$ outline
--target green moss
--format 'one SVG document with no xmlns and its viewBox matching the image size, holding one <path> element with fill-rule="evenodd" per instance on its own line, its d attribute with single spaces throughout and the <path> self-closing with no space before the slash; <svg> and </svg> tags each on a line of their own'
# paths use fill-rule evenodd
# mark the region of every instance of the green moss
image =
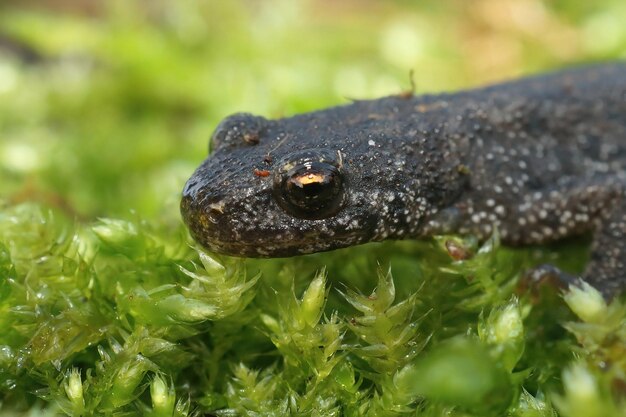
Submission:
<svg viewBox="0 0 626 417">
<path fill-rule="evenodd" d="M 621 0 L 579 4 L 572 2 L 478 2 L 440 1 L 427 6 L 406 2 L 301 2 L 274 0 L 266 2 L 160 2 L 112 1 L 87 13 L 70 0 L 64 10 L 0 5 L 0 35 L 36 52 L 40 60 L 30 61 L 0 49 L 0 415 L 147 416 L 229 415 L 376 416 L 626 416 L 626 308 L 618 300 L 608 305 L 590 288 L 571 290 L 564 298 L 553 290 L 521 291 L 518 284 L 525 270 L 547 261 L 574 273 L 585 267 L 586 241 L 572 241 L 553 246 L 516 249 L 501 246 L 497 234 L 481 245 L 470 237 L 443 236 L 427 241 L 387 242 L 288 259 L 242 260 L 206 253 L 194 246 L 180 220 L 177 206 L 183 183 L 207 152 L 206 138 L 221 117 L 242 110 L 276 116 L 408 89 L 408 70 L 414 69 L 418 92 L 450 89 L 571 62 L 623 56 L 626 49 L 625 10 Z M 450 247 L 471 256 L 454 261 Z"/>
</svg>

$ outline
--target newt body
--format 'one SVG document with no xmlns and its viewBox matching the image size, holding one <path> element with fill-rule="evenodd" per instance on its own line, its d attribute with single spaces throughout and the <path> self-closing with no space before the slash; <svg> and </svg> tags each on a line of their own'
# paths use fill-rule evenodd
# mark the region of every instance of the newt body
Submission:
<svg viewBox="0 0 626 417">
<path fill-rule="evenodd" d="M 373 241 L 415 238 L 447 233 L 473 234 L 484 240 L 497 227 L 503 242 L 510 245 L 542 244 L 585 233 L 593 233 L 592 259 L 583 277 L 607 294 L 615 294 L 626 285 L 626 63 L 616 63 L 562 71 L 450 94 L 414 96 L 401 95 L 371 100 L 276 120 L 240 113 L 224 119 L 212 137 L 214 151 L 197 169 L 184 188 L 181 206 L 183 217 L 195 239 L 210 250 L 236 256 L 261 257 L 282 257 L 329 250 Z"/>
</svg>

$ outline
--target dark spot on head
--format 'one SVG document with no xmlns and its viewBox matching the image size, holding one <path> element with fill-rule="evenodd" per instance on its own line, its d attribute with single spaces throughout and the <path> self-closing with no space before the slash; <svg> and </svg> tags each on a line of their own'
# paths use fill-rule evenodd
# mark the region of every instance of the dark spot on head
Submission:
<svg viewBox="0 0 626 417">
<path fill-rule="evenodd" d="M 243 141 L 250 145 L 255 145 L 259 143 L 260 141 L 259 134 L 256 132 L 251 132 L 247 133 L 244 133 L 243 137 Z"/>
</svg>

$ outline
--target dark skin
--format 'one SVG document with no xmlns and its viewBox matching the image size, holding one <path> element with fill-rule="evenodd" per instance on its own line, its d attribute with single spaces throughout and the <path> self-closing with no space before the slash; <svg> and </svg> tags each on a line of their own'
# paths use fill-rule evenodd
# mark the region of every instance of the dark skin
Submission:
<svg viewBox="0 0 626 417">
<path fill-rule="evenodd" d="M 417 238 L 450 233 L 471 234 L 485 240 L 497 226 L 503 242 L 510 245 L 542 244 L 589 233 L 593 234 L 592 257 L 583 277 L 609 297 L 620 292 L 626 284 L 626 63 L 614 63 L 563 71 L 451 94 L 415 96 L 403 94 L 275 120 L 244 114 L 231 115 L 218 126 L 212 140 L 213 151 L 186 183 L 181 204 L 182 215 L 196 241 L 210 250 L 236 256 L 261 257 L 282 257 L 329 250 L 379 240 Z"/>
</svg>

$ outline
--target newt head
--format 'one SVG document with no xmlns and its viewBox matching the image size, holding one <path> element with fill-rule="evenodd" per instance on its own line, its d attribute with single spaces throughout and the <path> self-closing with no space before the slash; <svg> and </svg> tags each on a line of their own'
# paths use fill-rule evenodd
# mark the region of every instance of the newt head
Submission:
<svg viewBox="0 0 626 417">
<path fill-rule="evenodd" d="M 318 148 L 295 151 L 285 148 L 284 153 L 277 149 L 272 166 L 263 170 L 261 176 L 257 167 L 263 156 L 257 149 L 244 147 L 239 149 L 219 149 L 201 165 L 188 181 L 183 191 L 181 210 L 184 219 L 195 239 L 210 250 L 234 256 L 263 257 L 288 256 L 317 251 L 324 247 L 332 248 L 351 245 L 371 238 L 358 220 L 358 202 L 350 193 L 351 173 L 339 150 Z"/>
<path fill-rule="evenodd" d="M 368 119 L 367 112 L 359 111 L 364 115 L 360 120 L 352 116 L 351 123 L 324 111 L 272 121 L 247 114 L 236 114 L 225 119 L 217 128 L 213 136 L 212 153 L 193 174 L 184 187 L 181 204 L 181 213 L 193 237 L 207 249 L 228 255 L 254 257 L 283 257 L 328 250 L 394 237 L 416 230 L 425 202 L 419 198 L 415 181 L 425 181 L 405 166 L 407 158 L 386 143 L 399 138 L 389 137 L 380 125 L 388 121 Z M 329 110 L 333 112 L 348 112 L 359 103 Z M 372 125 L 378 126 L 378 134 L 372 135 Z"/>
</svg>

